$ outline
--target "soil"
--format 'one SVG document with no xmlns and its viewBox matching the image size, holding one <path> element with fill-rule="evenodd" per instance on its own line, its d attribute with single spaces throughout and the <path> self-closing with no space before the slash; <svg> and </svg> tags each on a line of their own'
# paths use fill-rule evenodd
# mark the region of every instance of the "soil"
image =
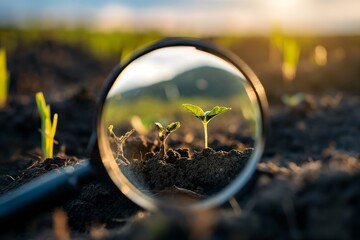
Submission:
<svg viewBox="0 0 360 240">
<path fill-rule="evenodd" d="M 311 88 L 306 79 L 301 84 L 301 90 L 306 89 L 306 100 L 297 107 L 286 106 L 279 101 L 281 95 L 276 84 L 265 83 L 270 103 L 270 129 L 266 149 L 249 186 L 227 203 L 217 209 L 190 215 L 177 212 L 150 213 L 140 208 L 129 200 L 111 185 L 95 181 L 83 187 L 79 196 L 62 205 L 57 206 L 56 210 L 41 214 L 17 229 L 0 235 L 0 239 L 63 239 L 67 236 L 77 239 L 142 239 L 146 238 L 163 239 L 360 239 L 360 129 L 360 100 L 358 84 L 360 76 L 358 71 L 359 55 L 353 52 L 339 64 L 349 70 L 343 83 L 341 73 L 332 76 L 332 81 L 325 85 L 321 85 L 321 90 Z M 97 62 L 80 47 L 67 46 L 53 42 L 35 45 L 35 52 L 29 47 L 24 47 L 17 52 L 9 53 L 9 67 L 22 72 L 21 79 L 12 74 L 16 84 L 12 89 L 7 107 L 0 111 L 0 193 L 2 194 L 52 170 L 68 165 L 80 164 L 86 152 L 86 144 L 91 134 L 96 100 L 94 90 L 88 89 L 86 83 L 77 84 L 78 79 L 84 79 L 88 76 L 89 86 L 98 86 L 98 79 L 104 80 L 112 67 L 116 64 L 116 60 L 106 59 L 89 67 L 79 67 L 76 63 L 70 72 L 76 72 L 76 79 L 63 76 L 53 69 L 64 62 L 58 55 L 65 54 L 84 55 L 92 61 Z M 59 153 L 55 158 L 39 162 L 40 135 L 38 131 L 40 124 L 33 95 L 19 94 L 17 87 L 23 77 L 34 77 L 32 65 L 41 59 L 49 43 L 56 52 L 51 50 L 52 61 L 45 60 L 49 73 L 62 79 L 73 79 L 71 83 L 74 87 L 59 96 L 50 83 L 38 88 L 33 86 L 31 92 L 52 90 L 47 98 L 53 110 L 60 115 L 57 134 L 59 144 L 54 152 Z M 326 72 L 337 63 L 330 63 L 328 67 L 316 74 L 316 78 L 325 79 L 334 71 Z M 268 68 L 261 72 L 261 66 L 254 66 L 255 71 L 259 74 L 261 79 L 266 79 Z M 217 148 L 227 141 L 224 137 L 209 142 L 217 142 Z M 299 68 L 299 76 L 309 76 L 309 72 Z M 95 79 L 84 72 L 94 72 Z M 342 83 L 342 92 L 337 89 L 338 83 Z M 233 145 L 243 143 L 236 143 L 236 138 L 232 138 Z M 43 79 L 43 75 L 36 75 L 38 79 Z M 176 146 L 175 140 L 168 145 Z M 58 87 L 63 82 L 56 82 Z M 150 165 L 158 163 L 154 161 Z"/>
<path fill-rule="evenodd" d="M 167 155 L 165 159 L 160 158 L 153 152 L 148 152 L 143 160 L 137 160 L 132 162 L 128 165 L 121 164 L 120 167 L 125 173 L 129 172 L 133 176 L 137 176 L 136 181 L 142 189 L 149 189 L 152 194 L 165 194 L 174 195 L 174 191 L 171 191 L 171 188 L 182 189 L 187 193 L 191 192 L 198 199 L 203 199 L 209 196 L 216 194 L 234 180 L 245 166 L 252 153 L 253 149 L 247 149 L 243 151 L 232 150 L 228 152 L 222 151 L 214 151 L 210 147 L 199 152 L 195 152 L 191 157 L 189 149 L 171 149 L 167 151 Z"/>
</svg>

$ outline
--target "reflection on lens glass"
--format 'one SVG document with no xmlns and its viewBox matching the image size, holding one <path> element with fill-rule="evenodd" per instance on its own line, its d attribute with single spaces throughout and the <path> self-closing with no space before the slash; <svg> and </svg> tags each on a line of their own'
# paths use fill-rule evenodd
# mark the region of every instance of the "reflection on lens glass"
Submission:
<svg viewBox="0 0 360 240">
<path fill-rule="evenodd" d="M 174 203 L 192 204 L 215 196 L 241 178 L 241 174 L 251 160 L 260 134 L 260 111 L 254 91 L 242 73 L 230 63 L 212 54 L 190 47 L 165 47 L 151 52 L 131 62 L 120 74 L 109 92 L 102 113 L 102 127 L 107 139 L 109 154 L 123 175 L 130 183 L 129 189 L 133 188 L 150 198 L 167 201 Z"/>
</svg>

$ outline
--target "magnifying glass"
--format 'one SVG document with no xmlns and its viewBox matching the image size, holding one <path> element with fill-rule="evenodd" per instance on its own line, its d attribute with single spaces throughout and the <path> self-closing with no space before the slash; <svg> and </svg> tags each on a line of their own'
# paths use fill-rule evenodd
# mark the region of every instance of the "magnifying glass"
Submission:
<svg viewBox="0 0 360 240">
<path fill-rule="evenodd" d="M 260 82 L 251 69 L 235 55 L 208 42 L 194 39 L 180 38 L 169 38 L 160 41 L 134 54 L 127 62 L 116 67 L 109 77 L 100 97 L 96 124 L 90 144 L 92 150 L 91 159 L 78 166 L 65 168 L 60 171 L 49 173 L 0 198 L 0 225 L 6 226 L 13 221 L 32 216 L 42 208 L 49 207 L 56 202 L 74 196 L 83 184 L 95 179 L 100 179 L 112 182 L 128 198 L 145 209 L 155 211 L 164 208 L 174 208 L 186 211 L 194 211 L 214 207 L 225 202 L 242 189 L 249 181 L 263 152 L 265 142 L 267 102 L 264 90 Z"/>
</svg>

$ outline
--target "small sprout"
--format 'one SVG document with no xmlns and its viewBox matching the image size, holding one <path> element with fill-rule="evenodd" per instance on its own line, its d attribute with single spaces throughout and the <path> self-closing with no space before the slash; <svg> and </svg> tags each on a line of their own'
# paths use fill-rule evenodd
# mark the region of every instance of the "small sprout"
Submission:
<svg viewBox="0 0 360 240">
<path fill-rule="evenodd" d="M 295 39 L 284 39 L 283 44 L 283 55 L 282 72 L 284 79 L 288 81 L 293 81 L 295 78 L 300 55 L 300 46 Z"/>
<path fill-rule="evenodd" d="M 230 110 L 231 110 L 231 108 L 216 106 L 210 111 L 208 111 L 204 112 L 203 109 L 195 105 L 189 104 L 182 104 L 183 107 L 194 115 L 194 116 L 202 121 L 204 129 L 204 136 L 205 144 L 205 148 L 208 148 L 208 142 L 207 125 L 210 120 L 219 115 Z"/>
<path fill-rule="evenodd" d="M 5 106 L 8 94 L 9 84 L 9 73 L 7 72 L 6 59 L 6 53 L 5 49 L 0 48 L 0 109 L 4 107 Z"/>
<path fill-rule="evenodd" d="M 117 153 L 116 160 L 121 160 L 127 164 L 130 164 L 129 160 L 124 156 L 123 146 L 125 142 L 131 135 L 135 130 L 136 129 L 131 129 L 131 130 L 127 132 L 123 135 L 119 137 L 117 137 L 115 133 L 113 131 L 113 125 L 109 125 L 108 129 L 109 131 L 110 137 L 112 140 L 112 141 L 116 143 L 117 147 Z"/>
<path fill-rule="evenodd" d="M 40 130 L 42 134 L 42 150 L 44 158 L 52 158 L 53 156 L 53 147 L 56 130 L 58 119 L 58 114 L 55 113 L 53 117 L 53 121 L 51 122 L 50 106 L 46 104 L 44 96 L 42 92 L 38 92 L 36 95 L 36 101 L 38 109 L 41 119 L 41 130 Z"/>
<path fill-rule="evenodd" d="M 302 93 L 296 93 L 298 94 L 290 95 L 283 95 L 282 98 L 282 102 L 286 105 L 290 107 L 294 107 L 298 106 L 301 102 L 305 100 L 305 95 Z"/>
<path fill-rule="evenodd" d="M 155 126 L 157 127 L 159 138 L 161 143 L 160 148 L 158 155 L 159 158 L 164 159 L 166 156 L 166 140 L 170 134 L 176 130 L 181 126 L 180 123 L 181 122 L 174 122 L 169 124 L 166 128 L 160 123 L 159 122 L 155 122 Z"/>
</svg>

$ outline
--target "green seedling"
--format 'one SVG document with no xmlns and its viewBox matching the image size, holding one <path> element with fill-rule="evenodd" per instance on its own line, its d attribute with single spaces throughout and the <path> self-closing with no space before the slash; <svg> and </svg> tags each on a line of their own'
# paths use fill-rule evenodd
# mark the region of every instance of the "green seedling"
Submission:
<svg viewBox="0 0 360 240">
<path fill-rule="evenodd" d="M 7 71 L 6 58 L 6 53 L 5 49 L 0 48 L 0 109 L 4 107 L 5 106 L 8 94 L 9 82 L 9 75 Z"/>
<path fill-rule="evenodd" d="M 165 128 L 161 123 L 157 122 L 155 122 L 155 126 L 157 127 L 159 138 L 161 143 L 160 148 L 158 155 L 159 158 L 164 159 L 166 156 L 166 141 L 170 134 L 176 130 L 181 126 L 180 123 L 181 122 L 175 122 L 171 123 Z"/>
<path fill-rule="evenodd" d="M 283 32 L 280 26 L 275 23 L 272 27 L 270 35 L 271 50 L 275 49 L 277 53 L 282 54 L 282 71 L 283 79 L 289 81 L 293 81 L 296 75 L 297 67 L 299 60 L 300 52 L 301 48 L 298 42 L 294 38 L 286 37 Z M 274 51 L 270 51 L 270 61 L 274 61 Z M 278 56 L 278 54 L 275 55 Z"/>
<path fill-rule="evenodd" d="M 302 93 L 296 93 L 298 94 L 290 95 L 283 95 L 282 98 L 282 102 L 286 105 L 290 107 L 294 107 L 299 105 L 305 99 L 305 95 Z"/>
<path fill-rule="evenodd" d="M 117 137 L 115 133 L 113 131 L 113 125 L 110 125 L 108 128 L 111 140 L 116 143 L 117 147 L 117 151 L 116 160 L 120 160 L 127 164 L 130 164 L 129 160 L 124 156 L 124 153 L 123 146 L 125 142 L 131 135 L 135 130 L 136 129 L 131 129 L 131 130 L 127 132 L 123 135 L 119 137 Z"/>
<path fill-rule="evenodd" d="M 53 149 L 54 139 L 56 132 L 57 125 L 58 119 L 58 115 L 56 112 L 53 117 L 53 121 L 51 122 L 50 106 L 46 104 L 44 96 L 42 92 L 38 92 L 36 95 L 36 101 L 38 109 L 41 119 L 41 128 L 42 140 L 41 138 L 43 156 L 45 159 L 48 158 L 52 158 L 53 156 Z"/>
<path fill-rule="evenodd" d="M 283 46 L 283 56 L 282 71 L 284 79 L 289 81 L 293 81 L 296 75 L 297 67 L 299 61 L 300 51 L 300 47 L 296 40 L 294 39 L 284 39 Z"/>
<path fill-rule="evenodd" d="M 277 22 L 273 22 L 271 25 L 270 33 L 269 38 L 270 42 L 269 47 L 269 62 L 272 64 L 281 64 L 282 53 L 283 51 L 283 46 L 284 34 L 281 25 Z"/>
<path fill-rule="evenodd" d="M 208 148 L 208 139 L 207 126 L 210 120 L 224 112 L 231 110 L 231 108 L 216 106 L 210 111 L 208 111 L 204 112 L 203 109 L 195 105 L 189 104 L 182 104 L 183 107 L 190 112 L 197 118 L 200 119 L 203 125 L 204 130 L 204 134 L 205 148 Z"/>
</svg>

